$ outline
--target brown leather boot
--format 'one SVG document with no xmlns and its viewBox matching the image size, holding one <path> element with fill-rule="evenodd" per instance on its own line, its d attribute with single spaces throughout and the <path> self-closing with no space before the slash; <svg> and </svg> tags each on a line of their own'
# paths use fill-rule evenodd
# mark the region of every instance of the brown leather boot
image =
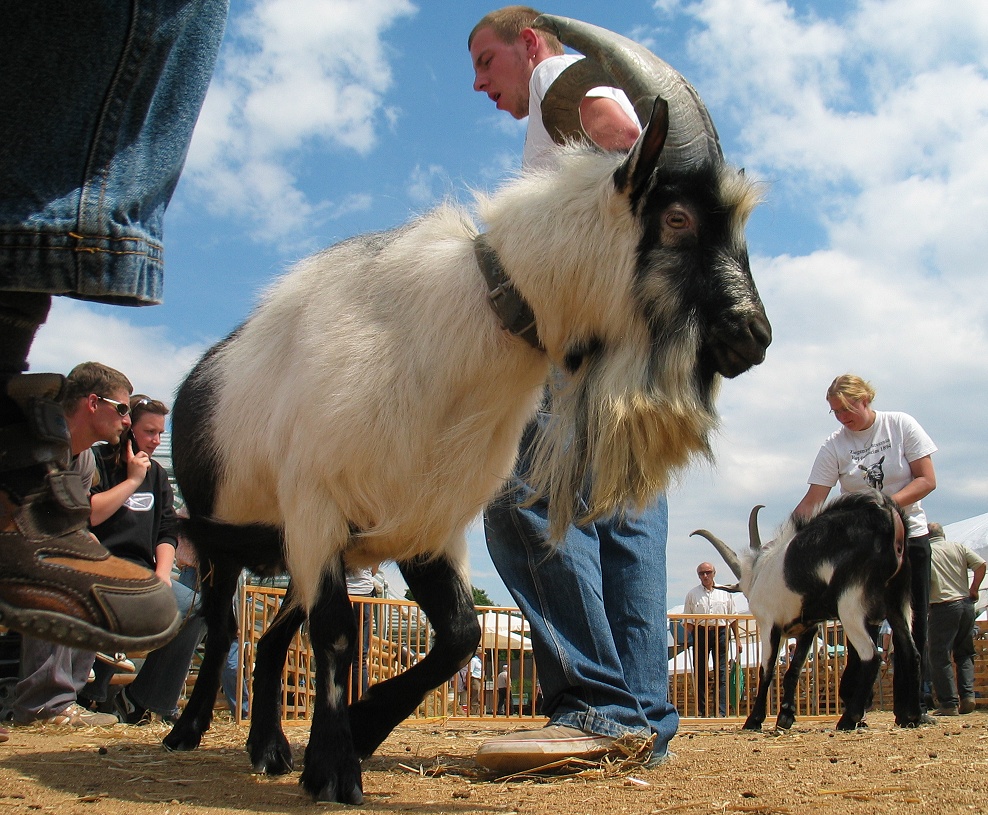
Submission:
<svg viewBox="0 0 988 815">
<path fill-rule="evenodd" d="M 181 622 L 172 589 L 146 569 L 111 555 L 86 528 L 91 508 L 79 474 L 69 469 L 70 448 L 63 410 L 58 400 L 64 378 L 53 374 L 21 374 L 7 381 L 7 395 L 21 408 L 25 421 L 0 428 L 0 624 L 34 637 L 93 651 L 150 651 L 170 641 Z"/>
</svg>

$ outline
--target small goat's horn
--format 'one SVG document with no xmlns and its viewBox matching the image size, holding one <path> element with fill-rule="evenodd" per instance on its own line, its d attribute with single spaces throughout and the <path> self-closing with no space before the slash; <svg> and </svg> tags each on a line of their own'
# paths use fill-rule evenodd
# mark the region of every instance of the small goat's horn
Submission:
<svg viewBox="0 0 988 815">
<path fill-rule="evenodd" d="M 748 526 L 749 536 L 749 544 L 751 549 L 757 551 L 761 549 L 761 544 L 757 521 L 758 511 L 764 507 L 764 505 L 755 505 L 749 516 Z"/>
<path fill-rule="evenodd" d="M 580 119 L 579 106 L 586 93 L 594 87 L 612 86 L 622 89 L 633 104 L 641 126 L 647 125 L 656 98 L 661 97 L 669 104 L 669 129 L 659 163 L 671 169 L 721 162 L 723 158 L 716 130 L 705 106 L 695 90 L 680 73 L 638 43 L 606 29 L 565 17 L 543 14 L 533 24 L 556 36 L 561 42 L 587 56 L 565 70 L 551 85 L 542 103 L 543 122 L 554 140 L 561 142 L 568 138 L 586 136 Z"/>
<path fill-rule="evenodd" d="M 716 549 L 736 577 L 740 580 L 741 576 L 741 565 L 740 560 L 732 548 L 720 539 L 708 531 L 703 529 L 699 529 L 692 532 L 691 536 L 699 535 L 707 539 Z"/>
</svg>

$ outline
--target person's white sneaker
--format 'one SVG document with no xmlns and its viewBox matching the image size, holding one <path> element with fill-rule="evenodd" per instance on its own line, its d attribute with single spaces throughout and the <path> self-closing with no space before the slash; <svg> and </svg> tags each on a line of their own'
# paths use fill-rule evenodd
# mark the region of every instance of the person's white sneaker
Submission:
<svg viewBox="0 0 988 815">
<path fill-rule="evenodd" d="M 475 760 L 482 766 L 503 774 L 508 774 L 529 771 L 565 759 L 593 760 L 601 758 L 613 748 L 616 738 L 589 734 L 577 728 L 561 725 L 550 725 L 540 729 L 531 731 L 520 731 L 486 741 L 478 749 Z"/>
</svg>

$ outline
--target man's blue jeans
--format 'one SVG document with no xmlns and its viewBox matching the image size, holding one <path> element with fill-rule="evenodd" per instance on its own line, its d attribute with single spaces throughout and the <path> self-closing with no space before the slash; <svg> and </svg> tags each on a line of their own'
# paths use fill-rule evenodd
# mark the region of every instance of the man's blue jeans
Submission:
<svg viewBox="0 0 988 815">
<path fill-rule="evenodd" d="M 232 715 L 236 716 L 237 702 L 237 678 L 241 653 L 239 637 L 232 642 L 221 677 L 221 684 L 225 699 Z M 245 665 L 241 688 L 239 696 L 241 704 L 241 718 L 247 718 L 249 714 L 249 689 L 248 685 L 249 667 Z"/>
<path fill-rule="evenodd" d="M 0 239 L 0 290 L 62 294 L 110 303 L 143 304 L 161 302 L 163 292 L 162 219 L 182 169 L 193 129 L 213 70 L 227 14 L 228 0 L 14 0 L 4 3 L 0 28 Z"/>
<path fill-rule="evenodd" d="M 974 601 L 966 598 L 954 601 L 930 604 L 929 609 L 929 661 L 932 684 L 940 707 L 957 707 L 961 698 L 974 698 L 975 660 L 976 652 L 973 639 L 973 631 L 975 626 L 976 610 Z"/>
<path fill-rule="evenodd" d="M 656 733 L 653 756 L 664 756 L 678 726 L 678 713 L 668 700 L 668 641 L 666 607 L 666 549 L 668 509 L 663 495 L 636 518 L 606 520 L 582 527 L 571 526 L 562 542 L 555 547 L 548 544 L 547 505 L 520 506 L 532 494 L 527 484 L 515 477 L 510 491 L 486 508 L 485 527 L 489 552 L 501 577 L 530 624 L 535 658 L 546 712 L 552 724 L 567 725 L 598 735 L 619 736 L 628 733 Z"/>
</svg>

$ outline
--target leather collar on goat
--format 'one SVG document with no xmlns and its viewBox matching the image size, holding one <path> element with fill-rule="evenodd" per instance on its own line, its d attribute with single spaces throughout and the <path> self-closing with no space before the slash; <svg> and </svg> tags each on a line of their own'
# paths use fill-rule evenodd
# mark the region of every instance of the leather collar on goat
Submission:
<svg viewBox="0 0 988 815">
<path fill-rule="evenodd" d="M 479 267 L 488 287 L 488 300 L 502 327 L 510 333 L 524 340 L 536 350 L 545 351 L 539 339 L 535 316 L 528 304 L 511 283 L 495 251 L 482 234 L 475 238 L 475 252 Z"/>
</svg>

